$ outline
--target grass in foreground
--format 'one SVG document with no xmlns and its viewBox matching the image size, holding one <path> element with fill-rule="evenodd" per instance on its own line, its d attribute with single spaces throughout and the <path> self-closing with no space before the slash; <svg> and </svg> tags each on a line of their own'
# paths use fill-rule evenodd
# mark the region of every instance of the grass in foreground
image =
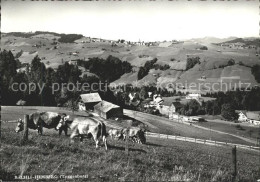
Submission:
<svg viewBox="0 0 260 182">
<path fill-rule="evenodd" d="M 44 136 L 39 136 L 34 132 L 29 132 L 29 141 L 24 145 L 20 145 L 20 139 L 22 135 L 14 133 L 14 128 L 15 124 L 5 123 L 2 126 L 2 144 L 0 152 L 1 164 L 0 175 L 0 179 L 11 180 L 18 175 L 36 175 L 45 174 L 62 175 L 83 174 L 89 177 L 78 181 L 94 180 L 105 181 L 181 181 L 231 181 L 231 148 L 219 148 L 182 142 L 164 140 L 160 139 L 152 140 L 148 139 L 148 145 L 130 144 L 130 149 L 129 156 L 125 156 L 124 143 L 120 141 L 114 141 L 108 140 L 109 146 L 109 150 L 106 152 L 103 147 L 96 149 L 93 141 L 87 139 L 81 144 L 78 142 L 70 146 L 68 138 L 64 136 L 58 137 L 57 133 L 48 133 Z M 260 178 L 259 165 L 259 155 L 249 151 L 238 151 L 238 181 L 255 181 Z"/>
</svg>

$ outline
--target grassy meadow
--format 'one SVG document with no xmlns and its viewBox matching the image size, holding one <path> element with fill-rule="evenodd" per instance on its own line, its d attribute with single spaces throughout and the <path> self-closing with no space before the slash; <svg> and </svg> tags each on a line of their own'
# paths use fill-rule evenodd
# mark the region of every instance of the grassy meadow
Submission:
<svg viewBox="0 0 260 182">
<path fill-rule="evenodd" d="M 0 179 L 7 180 L 14 180 L 15 176 L 24 175 L 34 176 L 35 175 L 51 175 L 56 176 L 56 181 L 64 181 L 64 178 L 57 178 L 61 175 L 85 175 L 85 179 L 70 179 L 74 181 L 202 181 L 232 181 L 231 147 L 222 147 L 208 146 L 186 142 L 152 138 L 147 138 L 147 144 L 143 145 L 130 143 L 129 148 L 129 155 L 127 156 L 125 152 L 125 143 L 122 141 L 112 141 L 108 136 L 108 151 L 105 151 L 102 141 L 100 148 L 96 149 L 93 139 L 86 139 L 81 144 L 78 139 L 74 144 L 70 144 L 70 139 L 63 134 L 59 137 L 57 131 L 45 129 L 43 136 L 38 136 L 36 131 L 29 130 L 29 138 L 28 142 L 21 144 L 22 133 L 15 133 L 14 129 L 17 123 L 2 122 L 1 130 L 0 169 Z M 260 153 L 247 150 L 237 149 L 238 170 L 237 181 L 246 181 L 250 182 L 260 178 L 260 159 Z M 2 118 L 14 119 L 15 115 L 7 114 L 5 112 Z M 23 115 L 24 111 L 19 115 Z"/>
</svg>

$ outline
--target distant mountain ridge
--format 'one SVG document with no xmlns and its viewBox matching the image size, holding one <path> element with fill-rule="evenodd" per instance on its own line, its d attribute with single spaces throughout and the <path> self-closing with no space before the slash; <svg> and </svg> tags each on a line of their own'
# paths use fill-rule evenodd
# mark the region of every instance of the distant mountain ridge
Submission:
<svg viewBox="0 0 260 182">
<path fill-rule="evenodd" d="M 260 38 L 255 38 L 251 37 L 249 38 L 237 38 L 229 41 L 221 42 L 218 44 L 222 44 L 226 43 L 224 44 L 231 43 L 244 43 L 245 45 L 249 45 L 260 46 Z"/>
<path fill-rule="evenodd" d="M 206 44 L 215 43 L 219 43 L 228 41 L 233 40 L 238 38 L 236 37 L 221 38 L 213 37 L 206 37 L 202 38 L 195 38 L 187 40 L 187 41 L 191 41 L 201 43 L 208 43 Z"/>
</svg>

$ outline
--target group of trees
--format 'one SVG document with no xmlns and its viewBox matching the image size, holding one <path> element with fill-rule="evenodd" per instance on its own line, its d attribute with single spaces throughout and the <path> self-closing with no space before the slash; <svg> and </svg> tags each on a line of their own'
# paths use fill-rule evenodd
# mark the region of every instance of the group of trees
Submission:
<svg viewBox="0 0 260 182">
<path fill-rule="evenodd" d="M 258 87 L 248 91 L 239 91 L 241 90 L 233 91 L 229 91 L 225 93 L 221 92 L 209 94 L 206 94 L 206 96 L 216 98 L 216 100 L 206 101 L 208 102 L 202 102 L 200 105 L 196 100 L 192 100 L 192 101 L 187 103 L 181 107 L 178 111 L 180 114 L 189 116 L 196 115 L 202 115 L 206 114 L 211 115 L 219 115 L 221 114 L 225 119 L 229 120 L 233 120 L 237 119 L 237 115 L 234 110 L 240 110 L 259 111 L 260 109 L 260 88 Z"/>
<path fill-rule="evenodd" d="M 58 40 L 59 42 L 64 43 L 73 43 L 74 41 L 79 39 L 83 37 L 83 35 L 79 34 L 59 34 L 60 38 Z"/>
<path fill-rule="evenodd" d="M 200 50 L 208 50 L 208 47 L 207 46 L 204 46 L 200 47 Z"/>
<path fill-rule="evenodd" d="M 157 62 L 157 58 L 154 58 L 154 59 L 150 61 L 145 61 L 147 62 L 143 65 L 145 66 L 142 66 L 139 68 L 138 75 L 137 74 L 138 80 L 139 80 L 146 76 L 149 73 L 150 69 L 154 69 L 156 70 L 160 69 L 161 70 L 165 70 L 170 69 L 170 66 L 167 64 L 163 65 L 155 64 Z"/>
<path fill-rule="evenodd" d="M 99 76 L 99 78 L 103 81 L 111 82 L 120 78 L 123 74 L 128 73 L 132 71 L 132 67 L 131 64 L 125 61 L 122 62 L 119 58 L 114 57 L 110 55 L 110 56 L 107 57 L 107 59 L 98 58 L 98 57 L 93 58 L 89 58 L 89 60 L 88 61 L 78 60 L 78 65 L 80 65 L 86 68 L 87 70 L 88 68 L 90 72 L 94 73 Z"/>
<path fill-rule="evenodd" d="M 137 78 L 138 76 L 138 80 L 142 79 L 144 77 L 149 73 L 150 69 L 152 69 L 154 65 L 157 61 L 157 58 L 154 58 L 154 59 L 150 61 L 146 61 L 145 65 L 140 67 L 138 73 Z"/>
<path fill-rule="evenodd" d="M 60 38 L 58 40 L 59 42 L 66 43 L 73 43 L 74 41 L 79 39 L 83 37 L 83 35 L 79 34 L 61 34 L 53 32 L 41 31 L 38 31 L 30 33 L 16 32 L 11 32 L 6 34 L 8 35 L 12 35 L 18 37 L 29 38 L 33 36 L 35 36 L 41 34 L 51 34 L 55 36 L 59 36 Z"/>
<path fill-rule="evenodd" d="M 186 70 L 188 70 L 192 68 L 197 64 L 200 64 L 200 57 L 188 57 L 187 59 Z"/>
<path fill-rule="evenodd" d="M 51 68 L 46 68 L 44 64 L 38 56 L 34 57 L 30 65 L 28 65 L 25 72 L 17 72 L 16 69 L 18 68 L 15 60 L 11 51 L 4 50 L 0 54 L 0 65 L 2 77 L 1 78 L 1 87 L 2 105 L 15 105 L 17 101 L 21 99 L 26 101 L 27 105 L 39 105 L 56 106 L 64 95 L 70 95 L 64 90 L 60 90 L 54 93 L 52 89 L 53 83 L 64 83 L 80 81 L 79 76 L 81 73 L 78 68 L 73 66 L 66 63 L 60 66 L 56 72 Z M 29 90 L 29 85 L 31 86 Z"/>
<path fill-rule="evenodd" d="M 90 59 L 90 61 L 84 61 L 84 65 L 92 72 L 97 74 L 100 77 L 94 76 L 87 76 L 87 73 L 82 77 L 82 73 L 78 66 L 71 65 L 67 62 L 61 65 L 55 71 L 52 67 L 46 68 L 44 63 L 42 63 L 40 58 L 37 56 L 32 60 L 31 64 L 28 64 L 25 72 L 17 72 L 18 64 L 22 65 L 13 55 L 11 51 L 5 51 L 0 52 L 0 70 L 2 75 L 1 78 L 1 87 L 2 105 L 15 105 L 19 99 L 25 100 L 27 105 L 42 105 L 46 106 L 69 105 L 78 98 L 80 94 L 95 91 L 99 92 L 103 99 L 110 101 L 116 101 L 116 99 L 112 92 L 108 88 L 109 82 L 119 78 L 123 74 L 132 70 L 131 64 L 121 61 L 117 58 L 110 56 L 105 60 L 97 58 Z M 90 87 L 84 90 L 79 87 L 79 91 L 76 87 L 77 83 L 83 84 L 87 82 Z M 28 89 L 29 84 L 37 86 L 33 91 Z M 15 87 L 12 87 L 13 83 L 17 83 Z M 95 88 L 91 86 L 95 84 Z M 27 86 L 27 89 L 23 88 Z M 20 88 L 18 87 L 24 85 Z"/>
</svg>

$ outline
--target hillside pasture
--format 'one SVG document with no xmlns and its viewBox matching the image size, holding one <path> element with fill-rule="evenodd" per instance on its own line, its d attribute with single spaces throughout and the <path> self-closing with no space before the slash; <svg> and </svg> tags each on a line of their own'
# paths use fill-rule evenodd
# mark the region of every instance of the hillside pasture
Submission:
<svg viewBox="0 0 260 182">
<path fill-rule="evenodd" d="M 150 74 L 140 82 L 148 81 L 155 85 L 170 83 L 192 83 L 203 83 L 199 80 L 203 75 L 207 78 L 206 82 L 212 83 L 217 82 L 223 77 L 235 76 L 240 77 L 242 81 L 246 81 L 252 85 L 258 85 L 255 80 L 251 72 L 251 67 L 256 64 L 260 64 L 259 58 L 256 54 L 257 49 L 237 49 L 210 44 L 201 42 L 195 39 L 192 41 L 184 41 L 183 43 L 173 44 L 169 46 L 170 42 L 162 43 L 163 47 L 157 46 L 131 46 L 119 43 L 118 46 L 112 46 L 111 43 L 105 42 L 89 42 L 89 37 L 83 37 L 77 40 L 73 43 L 63 43 L 57 42 L 57 45 L 53 45 L 54 40 L 53 39 L 58 37 L 51 34 L 40 34 L 27 38 L 17 37 L 10 35 L 3 36 L 1 40 L 2 49 L 11 50 L 14 55 L 23 49 L 23 53 L 19 60 L 23 63 L 30 63 L 34 56 L 38 55 L 40 58 L 45 57 L 42 61 L 47 67 L 51 67 L 55 69 L 60 65 L 67 61 L 78 59 L 86 60 L 95 57 L 106 59 L 110 55 L 117 57 L 123 61 L 127 61 L 134 67 L 144 66 L 145 62 L 157 58 L 157 64 L 164 66 L 166 64 L 170 66 L 170 69 L 162 72 L 156 81 Z M 114 82 L 119 82 L 132 83 L 133 79 L 135 82 L 137 73 L 132 73 L 124 75 Z M 193 57 L 200 57 L 200 64 L 195 65 L 192 69 L 186 70 L 187 58 L 191 58 Z M 235 60 L 235 65 L 231 66 L 227 66 L 230 59 Z M 207 46 L 209 50 L 199 50 L 203 46 Z M 35 47 L 35 45 L 43 45 L 40 47 Z M 31 52 L 36 52 L 33 54 L 28 54 Z M 242 71 L 237 71 L 239 67 Z M 167 71 L 167 75 L 163 74 Z"/>
<path fill-rule="evenodd" d="M 26 175 L 33 177 L 36 175 L 53 175 L 58 180 L 65 180 L 59 175 L 87 175 L 82 179 L 71 179 L 74 181 L 150 181 L 213 181 L 231 181 L 232 176 L 231 159 L 231 147 L 221 147 L 221 148 L 177 141 L 169 141 L 161 139 L 153 139 L 147 138 L 147 144 L 145 145 L 130 143 L 129 148 L 129 157 L 125 153 L 125 143 L 121 141 L 113 141 L 108 137 L 108 151 L 106 152 L 103 146 L 95 150 L 94 140 L 85 139 L 82 144 L 77 140 L 74 144 L 70 144 L 69 138 L 64 136 L 59 137 L 55 130 L 48 131 L 44 136 L 38 136 L 36 133 L 29 130 L 29 141 L 21 145 L 22 132 L 18 134 L 14 132 L 15 123 L 2 123 L 2 132 L 0 156 L 1 158 L 0 179 L 7 180 L 14 180 L 15 176 Z M 238 162 L 238 170 L 237 181 L 254 181 L 260 177 L 258 159 L 258 154 L 250 151 L 238 150 L 237 154 Z"/>
<path fill-rule="evenodd" d="M 159 133 L 171 135 L 184 136 L 194 138 L 207 139 L 219 141 L 224 142 L 242 144 L 248 145 L 252 145 L 253 144 L 236 137 L 226 134 L 222 134 L 208 130 L 197 128 L 195 126 L 183 124 L 182 121 L 174 120 L 169 120 L 169 119 L 153 115 L 138 112 L 129 110 L 124 110 L 124 114 L 135 119 L 140 121 L 144 123 L 149 123 L 156 127 L 157 128 L 149 128 L 149 131 L 156 133 Z"/>
<path fill-rule="evenodd" d="M 249 138 L 257 139 L 258 136 L 259 138 L 260 132 L 260 128 L 243 125 L 243 124 L 241 125 L 238 123 L 221 122 L 214 122 L 214 119 L 213 121 L 203 122 L 197 123 L 197 125 L 212 129 L 229 133 Z"/>
</svg>

